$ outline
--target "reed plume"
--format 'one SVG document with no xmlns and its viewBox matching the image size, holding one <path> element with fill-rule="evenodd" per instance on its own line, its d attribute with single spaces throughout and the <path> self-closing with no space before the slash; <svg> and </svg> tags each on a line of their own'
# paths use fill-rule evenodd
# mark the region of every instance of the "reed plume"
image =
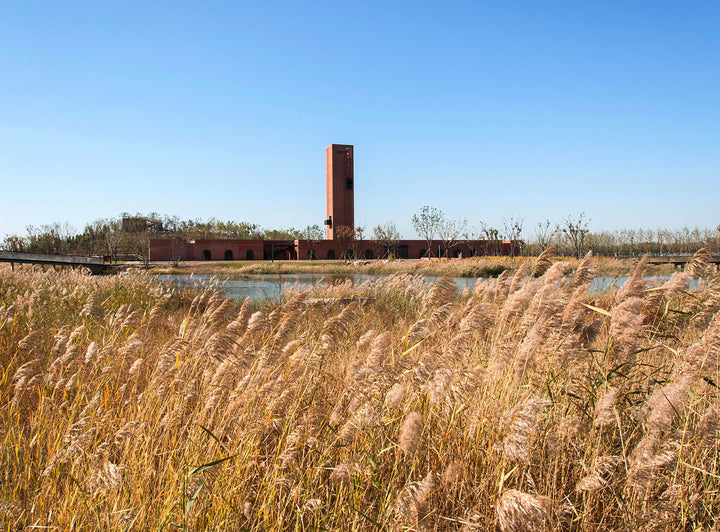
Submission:
<svg viewBox="0 0 720 532">
<path fill-rule="evenodd" d="M 527 462 L 530 456 L 533 437 L 537 431 L 537 418 L 542 408 L 548 407 L 552 403 L 545 399 L 533 398 L 512 408 L 503 415 L 502 428 L 502 454 L 509 462 Z"/>
<path fill-rule="evenodd" d="M 395 523 L 397 528 L 403 529 L 420 530 L 427 530 L 430 526 L 430 509 L 428 499 L 435 489 L 435 481 L 433 473 L 429 472 L 421 481 L 408 484 L 401 492 L 396 503 L 396 512 L 397 518 Z"/>
<path fill-rule="evenodd" d="M 597 402 L 594 411 L 594 427 L 606 427 L 616 423 L 617 414 L 615 408 L 620 389 L 614 388 L 607 388 Z"/>
<path fill-rule="evenodd" d="M 433 283 L 432 287 L 425 298 L 424 304 L 426 309 L 431 310 L 451 302 L 454 298 L 457 292 L 457 286 L 453 280 L 449 278 L 441 278 Z"/>
<path fill-rule="evenodd" d="M 538 257 L 533 265 L 532 269 L 532 273 L 533 277 L 539 277 L 543 275 L 552 264 L 552 257 L 556 254 L 558 250 L 557 246 L 552 246 L 545 249 Z"/>
<path fill-rule="evenodd" d="M 503 532 L 518 532 L 541 531 L 546 530 L 550 523 L 549 502 L 548 497 L 538 497 L 513 489 L 504 492 L 499 499 L 497 505 L 497 511 L 500 527 Z"/>
<path fill-rule="evenodd" d="M 694 279 L 706 276 L 710 273 L 712 265 L 710 261 L 713 257 L 713 250 L 709 247 L 703 247 L 696 252 L 691 260 L 688 264 L 685 270 L 690 277 Z"/>
<path fill-rule="evenodd" d="M 418 412 L 410 412 L 405 418 L 400 429 L 399 440 L 399 446 L 406 458 L 409 459 L 413 458 L 420 445 L 423 428 L 423 416 Z"/>
</svg>

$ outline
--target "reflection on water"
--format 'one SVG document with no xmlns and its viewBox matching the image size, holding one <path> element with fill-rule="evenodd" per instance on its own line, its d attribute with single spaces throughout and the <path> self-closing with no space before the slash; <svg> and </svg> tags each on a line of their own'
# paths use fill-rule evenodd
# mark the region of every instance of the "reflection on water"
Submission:
<svg viewBox="0 0 720 532">
<path fill-rule="evenodd" d="M 158 275 L 157 278 L 170 282 L 179 286 L 201 286 L 214 287 L 224 291 L 228 297 L 243 300 L 247 297 L 254 299 L 260 299 L 279 300 L 284 292 L 296 286 L 314 286 L 321 282 L 329 284 L 341 283 L 350 280 L 355 284 L 359 284 L 365 281 L 378 279 L 385 276 L 377 276 L 361 274 L 343 274 L 335 275 L 313 274 L 298 274 L 296 275 L 261 275 L 240 279 L 225 279 L 204 275 Z M 460 290 L 473 288 L 472 287 L 478 279 L 456 278 L 454 279 Z M 426 282 L 431 283 L 438 279 L 438 277 L 425 277 Z"/>
<path fill-rule="evenodd" d="M 313 286 L 321 282 L 333 283 L 342 282 L 349 279 L 356 283 L 377 277 L 368 275 L 339 275 L 299 274 L 297 275 L 259 275 L 241 279 L 223 279 L 215 276 L 199 275 L 158 275 L 159 279 L 168 281 L 179 286 L 203 286 L 212 287 L 222 290 L 228 297 L 243 300 L 247 297 L 252 299 L 279 300 L 284 292 L 296 286 Z"/>
<path fill-rule="evenodd" d="M 357 284 L 361 283 L 367 280 L 373 280 L 383 277 L 363 274 L 330 275 L 318 274 L 298 274 L 296 275 L 259 275 L 241 279 L 222 279 L 214 276 L 200 275 L 157 275 L 159 279 L 168 281 L 179 286 L 212 286 L 224 291 L 228 297 L 243 300 L 247 297 L 256 300 L 279 300 L 284 292 L 295 286 L 313 286 L 320 282 L 331 284 L 350 280 Z M 598 292 L 622 285 L 629 277 L 596 277 L 590 289 L 591 292 Z M 476 282 L 486 282 L 489 278 L 453 278 L 459 290 L 471 290 Z M 427 284 L 436 281 L 439 277 L 425 277 Z M 669 277 L 647 277 L 646 280 L 653 279 L 665 280 Z M 697 281 L 692 281 L 691 288 L 697 288 Z"/>
</svg>

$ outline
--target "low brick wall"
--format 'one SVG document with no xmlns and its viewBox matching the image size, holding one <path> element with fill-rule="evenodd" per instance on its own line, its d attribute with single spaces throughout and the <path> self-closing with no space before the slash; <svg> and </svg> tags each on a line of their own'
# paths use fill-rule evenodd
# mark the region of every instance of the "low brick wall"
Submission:
<svg viewBox="0 0 720 532">
<path fill-rule="evenodd" d="M 388 250 L 377 241 L 367 240 L 351 242 L 338 240 L 323 240 L 319 241 L 297 240 L 293 242 L 232 239 L 218 239 L 198 240 L 187 242 L 170 239 L 150 239 L 150 261 L 161 261 L 181 260 L 190 261 L 213 260 L 268 260 L 272 258 L 276 260 L 338 260 L 346 258 L 368 259 L 386 258 Z M 480 240 L 460 243 L 450 249 L 448 255 L 452 257 L 465 257 L 495 255 L 510 255 L 512 249 L 510 241 L 492 242 Z M 428 256 L 444 256 L 442 241 L 434 240 L 429 244 L 424 240 L 401 240 L 393 251 L 395 258 L 419 259 Z M 515 255 L 519 250 L 516 244 Z"/>
</svg>

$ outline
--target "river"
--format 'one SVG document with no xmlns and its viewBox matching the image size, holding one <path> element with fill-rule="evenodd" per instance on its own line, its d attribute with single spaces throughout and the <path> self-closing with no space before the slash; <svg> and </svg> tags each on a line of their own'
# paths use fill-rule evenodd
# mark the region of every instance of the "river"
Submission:
<svg viewBox="0 0 720 532">
<path fill-rule="evenodd" d="M 336 275 L 314 274 L 270 275 L 259 275 L 241 279 L 225 279 L 212 276 L 192 275 L 157 275 L 159 279 L 170 282 L 179 286 L 213 286 L 225 292 L 228 297 L 243 300 L 248 297 L 254 300 L 271 299 L 280 299 L 283 292 L 294 286 L 313 286 L 320 282 L 335 283 L 349 279 L 358 284 L 364 281 L 376 279 L 382 276 L 377 276 L 361 274 L 340 274 Z M 620 287 L 629 277 L 596 277 L 590 289 L 591 292 L 597 292 L 610 288 L 615 284 Z M 471 290 L 476 282 L 485 282 L 489 278 L 453 278 L 459 290 Z M 427 276 L 425 280 L 430 284 L 439 278 Z M 654 279 L 646 276 L 645 280 Z M 661 280 L 668 278 L 660 276 Z"/>
</svg>

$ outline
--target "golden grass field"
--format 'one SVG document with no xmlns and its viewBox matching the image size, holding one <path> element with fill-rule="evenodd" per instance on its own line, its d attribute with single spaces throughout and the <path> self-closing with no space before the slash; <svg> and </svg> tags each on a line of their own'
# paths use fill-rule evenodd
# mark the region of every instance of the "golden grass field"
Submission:
<svg viewBox="0 0 720 532">
<path fill-rule="evenodd" d="M 541 530 L 717 530 L 720 526 L 719 410 L 720 277 L 707 262 L 707 251 L 666 282 L 642 281 L 643 261 L 622 288 L 595 295 L 587 291 L 596 267 L 591 257 L 570 265 L 542 257 L 460 295 L 451 281 L 443 279 L 430 286 L 409 273 L 358 284 L 346 283 L 292 291 L 283 302 L 241 303 L 212 292 L 178 292 L 143 274 L 97 277 L 69 272 L 0 269 L 0 524 L 3 530 Z"/>
</svg>

